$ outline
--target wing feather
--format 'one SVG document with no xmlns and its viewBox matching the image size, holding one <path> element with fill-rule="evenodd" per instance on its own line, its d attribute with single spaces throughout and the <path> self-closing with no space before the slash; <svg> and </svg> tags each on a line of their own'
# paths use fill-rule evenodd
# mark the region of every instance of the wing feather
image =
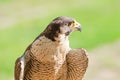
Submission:
<svg viewBox="0 0 120 80">
<path fill-rule="evenodd" d="M 74 49 L 70 50 L 70 51 L 67 55 L 67 59 L 66 57 L 68 70 L 67 75 L 67 80 L 82 80 L 83 77 L 85 73 L 88 66 L 88 58 L 86 54 L 86 50 L 85 50 L 81 48 L 79 49 Z"/>
<path fill-rule="evenodd" d="M 21 65 L 20 58 L 18 58 L 15 63 L 15 70 L 14 74 L 15 80 L 19 80 L 21 69 Z"/>
</svg>

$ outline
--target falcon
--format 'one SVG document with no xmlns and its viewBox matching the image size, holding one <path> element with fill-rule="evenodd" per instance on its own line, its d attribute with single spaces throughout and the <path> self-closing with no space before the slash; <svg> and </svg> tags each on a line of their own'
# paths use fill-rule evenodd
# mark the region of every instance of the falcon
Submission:
<svg viewBox="0 0 120 80">
<path fill-rule="evenodd" d="M 87 53 L 85 49 L 81 48 L 75 49 L 71 49 L 69 45 L 69 41 L 68 38 L 71 33 L 75 31 L 81 31 L 81 25 L 74 19 L 69 17 L 63 16 L 62 16 L 54 19 L 40 35 L 28 46 L 23 55 L 16 60 L 15 65 L 14 76 L 15 80 L 82 80 L 86 71 L 88 64 L 88 58 L 86 54 Z"/>
</svg>

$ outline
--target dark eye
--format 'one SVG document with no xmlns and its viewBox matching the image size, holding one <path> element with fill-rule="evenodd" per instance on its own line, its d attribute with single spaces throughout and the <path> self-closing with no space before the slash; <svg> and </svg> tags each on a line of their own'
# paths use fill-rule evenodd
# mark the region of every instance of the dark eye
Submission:
<svg viewBox="0 0 120 80">
<path fill-rule="evenodd" d="M 69 26 L 74 22 L 69 22 L 68 25 Z"/>
</svg>

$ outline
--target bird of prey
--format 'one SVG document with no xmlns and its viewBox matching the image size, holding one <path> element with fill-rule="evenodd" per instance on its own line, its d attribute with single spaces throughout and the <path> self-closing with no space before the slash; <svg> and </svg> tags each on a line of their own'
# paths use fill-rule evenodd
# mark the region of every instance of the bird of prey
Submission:
<svg viewBox="0 0 120 80">
<path fill-rule="evenodd" d="M 60 16 L 60 17 L 55 18 L 39 36 L 28 46 L 23 55 L 16 60 L 15 67 L 15 73 L 14 71 L 15 80 L 82 80 L 83 77 L 86 71 L 88 64 L 88 58 L 86 54 L 86 50 L 82 48 L 75 49 L 71 49 L 69 46 L 69 42 L 68 38 L 71 33 L 75 31 L 81 31 L 81 26 L 75 19 L 68 17 L 64 16 Z"/>
</svg>

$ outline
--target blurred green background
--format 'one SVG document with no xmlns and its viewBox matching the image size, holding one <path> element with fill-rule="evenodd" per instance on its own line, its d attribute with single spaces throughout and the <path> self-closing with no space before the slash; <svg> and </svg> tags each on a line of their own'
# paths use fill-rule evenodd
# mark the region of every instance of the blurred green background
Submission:
<svg viewBox="0 0 120 80">
<path fill-rule="evenodd" d="M 0 80 L 13 80 L 14 66 L 15 60 L 24 53 L 25 50 L 28 45 L 42 32 L 51 20 L 59 16 L 69 16 L 75 18 L 76 20 L 82 24 L 83 28 L 81 33 L 77 32 L 74 32 L 70 37 L 70 46 L 73 48 L 78 48 L 82 47 L 88 50 L 88 52 L 93 50 L 102 45 L 109 44 L 115 42 L 115 41 L 120 39 L 120 0 L 45 0 L 0 0 Z M 102 58 L 102 62 L 101 63 L 105 62 L 102 66 L 103 68 L 104 66 L 107 68 L 112 66 L 112 70 L 116 69 L 117 72 L 118 67 L 120 70 L 120 65 L 116 65 L 120 63 L 114 63 L 114 59 L 110 60 L 114 54 L 108 54 L 108 56 L 104 59 L 101 57 L 95 53 L 92 53 L 88 55 L 96 55 L 98 59 L 99 58 L 101 59 Z M 95 69 L 93 65 L 93 68 L 89 68 L 93 71 L 89 71 L 89 69 L 88 68 L 88 72 L 85 76 L 85 79 L 92 80 L 98 80 L 101 78 L 94 78 L 94 74 L 98 72 L 93 69 Z M 116 80 L 120 79 L 120 78 L 116 77 L 115 78 L 110 80 Z M 103 57 L 105 53 L 104 52 L 102 52 L 104 53 L 100 53 Z M 96 69 L 99 70 L 100 66 L 97 66 Z M 116 55 L 120 58 L 118 54 L 116 52 L 115 56 Z M 120 73 L 119 69 L 117 73 Z M 98 63 L 100 62 L 95 62 Z M 103 79 L 106 80 L 108 79 Z"/>
</svg>

